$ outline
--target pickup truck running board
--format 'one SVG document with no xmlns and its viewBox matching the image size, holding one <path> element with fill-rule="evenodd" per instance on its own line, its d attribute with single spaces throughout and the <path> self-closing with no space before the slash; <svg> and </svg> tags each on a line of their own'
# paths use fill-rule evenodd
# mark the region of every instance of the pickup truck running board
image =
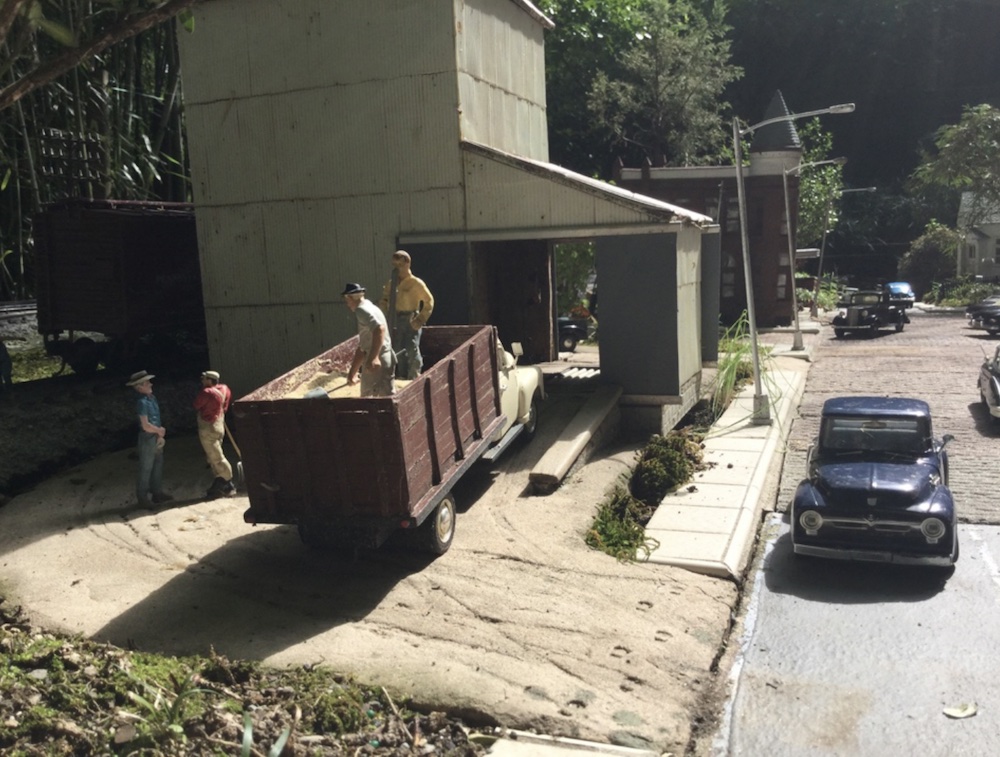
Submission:
<svg viewBox="0 0 1000 757">
<path fill-rule="evenodd" d="M 524 424 L 519 423 L 512 426 L 500 441 L 490 448 L 482 455 L 481 459 L 492 462 L 502 454 L 506 449 L 519 435 L 524 428 Z"/>
</svg>

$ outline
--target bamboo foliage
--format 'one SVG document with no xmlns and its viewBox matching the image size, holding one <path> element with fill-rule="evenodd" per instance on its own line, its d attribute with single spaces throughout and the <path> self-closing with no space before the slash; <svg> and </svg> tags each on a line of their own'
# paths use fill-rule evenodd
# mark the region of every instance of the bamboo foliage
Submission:
<svg viewBox="0 0 1000 757">
<path fill-rule="evenodd" d="M 25 299 L 33 296 L 31 218 L 44 204 L 78 196 L 93 199 L 189 201 L 190 189 L 184 139 L 176 24 L 158 23 L 137 34 L 127 34 L 129 24 L 140 29 L 153 12 L 189 6 L 193 0 L 97 2 L 89 0 L 2 0 L 0 10 L 0 179 L 0 299 Z M 94 41 L 112 37 L 121 40 L 97 50 L 42 86 L 33 87 L 9 102 L 3 98 L 58 60 L 78 54 L 86 47 L 98 48 Z"/>
</svg>

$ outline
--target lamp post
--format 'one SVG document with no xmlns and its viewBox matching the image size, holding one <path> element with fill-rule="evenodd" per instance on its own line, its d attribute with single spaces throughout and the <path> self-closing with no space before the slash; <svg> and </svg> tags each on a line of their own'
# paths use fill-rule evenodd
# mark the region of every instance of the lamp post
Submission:
<svg viewBox="0 0 1000 757">
<path fill-rule="evenodd" d="M 821 278 L 823 270 L 823 261 L 828 231 L 829 219 L 835 194 L 839 197 L 845 194 L 859 192 L 874 192 L 877 188 L 873 186 L 869 187 L 850 189 L 842 189 L 835 193 L 831 193 L 828 199 L 825 215 L 823 231 L 820 248 L 817 274 L 814 284 L 814 294 L 811 306 L 811 317 L 816 318 L 818 314 L 818 296 Z"/>
<path fill-rule="evenodd" d="M 732 121 L 734 154 L 741 234 L 741 242 L 751 346 L 751 350 L 755 387 L 752 416 L 752 423 L 759 425 L 771 424 L 771 417 L 768 397 L 762 392 L 759 351 L 749 250 L 746 201 L 744 183 L 741 138 L 760 128 L 771 124 L 826 114 L 852 113 L 856 107 L 852 102 L 833 106 L 823 109 L 771 118 L 741 129 L 738 119 L 734 117 Z"/>
<path fill-rule="evenodd" d="M 800 173 L 803 169 L 825 165 L 844 165 L 848 159 L 842 157 L 837 158 L 811 162 L 794 166 L 783 171 L 783 184 L 786 220 L 786 235 L 788 242 L 789 267 L 790 273 L 794 331 L 792 351 L 803 351 L 804 345 L 799 320 L 795 276 L 796 267 L 795 260 L 796 255 L 794 239 L 797 234 L 793 235 L 790 202 L 790 195 L 788 187 L 788 175 Z"/>
</svg>

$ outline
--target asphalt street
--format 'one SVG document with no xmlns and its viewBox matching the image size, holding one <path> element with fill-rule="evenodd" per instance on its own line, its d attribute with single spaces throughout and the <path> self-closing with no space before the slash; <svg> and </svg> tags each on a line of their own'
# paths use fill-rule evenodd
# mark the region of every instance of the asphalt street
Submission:
<svg viewBox="0 0 1000 757">
<path fill-rule="evenodd" d="M 984 352 L 992 353 L 996 340 L 966 327 L 962 313 L 932 314 L 917 311 L 903 333 L 884 332 L 874 339 L 837 339 L 825 330 L 820 334 L 797 420 L 792 424 L 775 513 L 763 529 L 763 549 L 744 601 L 743 627 L 731 676 L 733 694 L 713 747 L 715 755 L 929 755 L 983 755 L 1000 753 L 1000 694 L 995 684 L 1000 669 L 995 652 L 1000 636 L 1000 529 L 995 495 L 1000 434 L 981 405 L 976 380 Z M 954 571 L 794 558 L 788 533 L 787 512 L 796 484 L 803 478 L 806 449 L 817 431 L 821 406 L 828 397 L 848 394 L 911 396 L 927 400 L 932 409 L 937 437 L 951 432 L 956 439 L 948 446 L 952 488 L 959 508 L 962 556 Z"/>
</svg>

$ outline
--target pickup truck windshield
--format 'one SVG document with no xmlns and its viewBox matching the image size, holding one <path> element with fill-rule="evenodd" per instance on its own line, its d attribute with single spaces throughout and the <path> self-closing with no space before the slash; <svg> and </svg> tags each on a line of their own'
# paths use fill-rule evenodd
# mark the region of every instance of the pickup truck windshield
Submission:
<svg viewBox="0 0 1000 757">
<path fill-rule="evenodd" d="M 921 418 L 860 418 L 836 417 L 824 419 L 821 442 L 823 448 L 834 452 L 864 451 L 907 454 L 916 456 L 925 452 L 930 448 L 930 439 Z"/>
</svg>

